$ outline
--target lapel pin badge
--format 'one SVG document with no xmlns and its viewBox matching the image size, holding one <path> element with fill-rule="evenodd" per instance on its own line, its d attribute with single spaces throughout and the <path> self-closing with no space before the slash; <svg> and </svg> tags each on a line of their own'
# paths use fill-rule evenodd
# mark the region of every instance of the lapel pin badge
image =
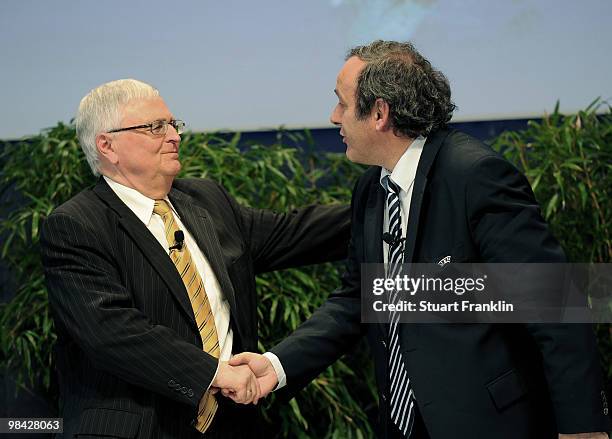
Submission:
<svg viewBox="0 0 612 439">
<path fill-rule="evenodd" d="M 438 265 L 441 267 L 445 266 L 446 264 L 450 263 L 451 259 L 451 256 L 449 255 L 441 259 L 437 264 Z"/>
</svg>

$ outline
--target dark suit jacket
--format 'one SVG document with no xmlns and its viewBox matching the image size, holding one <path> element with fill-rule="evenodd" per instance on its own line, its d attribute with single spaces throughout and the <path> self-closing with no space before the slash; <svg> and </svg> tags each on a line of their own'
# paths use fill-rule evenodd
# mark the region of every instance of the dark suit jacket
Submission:
<svg viewBox="0 0 612 439">
<path fill-rule="evenodd" d="M 195 437 L 199 435 L 192 426 L 199 400 L 212 381 L 218 361 L 204 352 L 186 290 L 173 263 L 148 229 L 114 193 L 101 178 L 93 189 L 86 190 L 56 209 L 44 222 L 41 238 L 43 260 L 50 300 L 58 335 L 56 357 L 60 381 L 65 437 L 95 435 L 128 438 L 164 438 Z M 349 237 L 349 208 L 344 206 L 309 207 L 287 214 L 242 207 L 219 185 L 210 180 L 175 180 L 169 197 L 184 223 L 209 261 L 231 309 L 231 326 L 234 332 L 233 352 L 257 351 L 257 324 L 255 275 L 266 271 L 344 258 Z M 233 431 L 217 431 L 219 437 L 227 437 L 232 433 L 241 438 L 255 435 L 253 409 L 228 402 L 223 400 L 216 417 L 235 418 L 225 426 Z"/>
<path fill-rule="evenodd" d="M 609 421 L 604 414 L 605 396 L 592 327 L 581 325 L 402 324 L 400 330 L 402 356 L 413 385 L 420 411 L 432 439 L 494 437 L 498 439 L 556 438 L 556 432 L 608 431 Z M 563 250 L 549 232 L 527 181 L 514 167 L 487 146 L 464 134 L 454 131 L 441 130 L 428 136 L 418 167 L 410 208 L 404 261 L 435 262 L 449 254 L 455 262 L 564 262 Z M 347 266 L 342 285 L 314 315 L 295 332 L 272 350 L 279 358 L 286 372 L 289 393 L 299 389 L 345 352 L 348 342 L 366 334 L 373 354 L 379 392 L 381 437 L 386 435 L 388 409 L 387 332 L 384 325 L 360 324 L 360 263 L 382 263 L 382 229 L 385 198 L 379 180 L 380 168 L 375 167 L 368 170 L 355 187 L 352 204 L 352 235 Z"/>
</svg>

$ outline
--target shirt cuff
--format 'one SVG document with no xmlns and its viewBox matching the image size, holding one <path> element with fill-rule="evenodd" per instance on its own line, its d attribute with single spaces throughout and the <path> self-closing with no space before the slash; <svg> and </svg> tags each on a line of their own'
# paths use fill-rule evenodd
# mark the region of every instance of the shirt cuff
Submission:
<svg viewBox="0 0 612 439">
<path fill-rule="evenodd" d="M 282 388 L 282 387 L 286 386 L 286 375 L 282 366 L 281 362 L 275 354 L 271 352 L 266 352 L 262 355 L 269 359 L 277 375 L 278 383 L 274 390 L 275 391 Z"/>
<path fill-rule="evenodd" d="M 214 382 L 219 371 L 221 361 L 218 361 L 217 366 L 217 368 L 213 377 L 213 378 L 210 383 L 208 387 L 205 392 L 205 393 L 209 391 L 212 386 L 213 381 Z M 205 396 L 204 394 L 203 397 Z"/>
</svg>

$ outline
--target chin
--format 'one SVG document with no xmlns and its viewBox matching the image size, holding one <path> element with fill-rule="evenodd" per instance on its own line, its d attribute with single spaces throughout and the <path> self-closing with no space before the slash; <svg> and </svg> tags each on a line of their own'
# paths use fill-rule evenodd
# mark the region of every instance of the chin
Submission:
<svg viewBox="0 0 612 439">
<path fill-rule="evenodd" d="M 360 164 L 368 164 L 366 160 L 364 160 L 364 157 L 360 157 L 358 153 L 357 155 L 354 150 L 349 147 L 348 147 L 345 154 L 348 159 L 352 162 Z"/>
<path fill-rule="evenodd" d="M 174 164 L 166 166 L 166 175 L 175 176 L 179 173 L 182 167 L 180 163 L 181 162 L 176 161 Z"/>
<path fill-rule="evenodd" d="M 355 155 L 353 149 L 351 149 L 351 147 L 347 145 L 347 148 L 345 152 L 346 157 L 351 161 L 354 161 L 355 159 Z"/>
</svg>

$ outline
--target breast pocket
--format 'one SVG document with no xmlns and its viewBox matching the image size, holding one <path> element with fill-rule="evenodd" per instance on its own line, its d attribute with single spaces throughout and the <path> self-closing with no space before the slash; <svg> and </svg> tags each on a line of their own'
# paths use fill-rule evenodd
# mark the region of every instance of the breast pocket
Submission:
<svg viewBox="0 0 612 439">
<path fill-rule="evenodd" d="M 509 407 L 526 395 L 527 389 L 520 377 L 515 370 L 511 370 L 493 380 L 486 385 L 487 389 L 494 404 L 498 411 L 502 411 Z"/>
</svg>

